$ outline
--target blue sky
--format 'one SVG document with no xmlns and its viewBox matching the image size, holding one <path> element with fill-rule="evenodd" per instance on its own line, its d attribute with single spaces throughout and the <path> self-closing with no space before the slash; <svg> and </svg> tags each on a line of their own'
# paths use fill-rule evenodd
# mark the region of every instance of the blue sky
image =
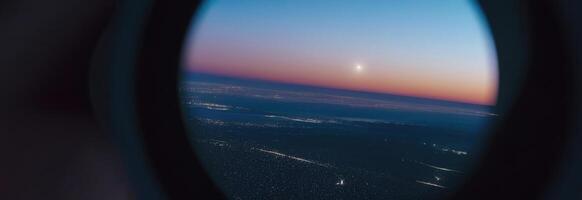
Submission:
<svg viewBox="0 0 582 200">
<path fill-rule="evenodd" d="M 472 1 L 444 1 L 326 0 L 219 0 L 206 2 L 200 15 L 195 16 L 185 52 L 185 66 L 188 70 L 227 75 L 338 88 L 390 93 L 484 104 L 494 104 L 497 90 L 497 65 L 493 42 L 486 23 L 478 6 Z M 363 70 L 353 70 L 359 65 Z"/>
</svg>

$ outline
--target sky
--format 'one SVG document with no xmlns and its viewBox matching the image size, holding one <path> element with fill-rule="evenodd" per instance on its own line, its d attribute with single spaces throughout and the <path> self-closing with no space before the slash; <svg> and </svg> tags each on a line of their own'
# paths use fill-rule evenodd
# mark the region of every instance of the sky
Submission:
<svg viewBox="0 0 582 200">
<path fill-rule="evenodd" d="M 379 0 L 218 0 L 207 1 L 198 15 L 194 16 L 184 51 L 184 66 L 187 71 L 334 88 L 395 94 L 488 105 L 494 104 L 497 96 L 498 73 L 495 49 L 488 25 L 479 8 L 473 1 L 457 0 L 391 1 Z"/>
</svg>

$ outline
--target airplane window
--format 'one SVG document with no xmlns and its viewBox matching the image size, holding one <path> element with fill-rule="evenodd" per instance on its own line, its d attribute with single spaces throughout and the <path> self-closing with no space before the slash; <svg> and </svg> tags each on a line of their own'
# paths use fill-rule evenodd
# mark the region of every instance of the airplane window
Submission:
<svg viewBox="0 0 582 200">
<path fill-rule="evenodd" d="M 496 52 L 490 30 L 478 5 L 472 1 L 427 1 L 263 0 L 233 1 L 219 0 L 206 2 L 192 21 L 183 52 L 181 81 L 179 85 L 184 115 L 194 150 L 215 184 L 231 199 L 440 199 L 453 193 L 463 182 L 477 162 L 493 119 L 499 116 L 491 110 L 496 103 L 498 79 Z"/>
</svg>

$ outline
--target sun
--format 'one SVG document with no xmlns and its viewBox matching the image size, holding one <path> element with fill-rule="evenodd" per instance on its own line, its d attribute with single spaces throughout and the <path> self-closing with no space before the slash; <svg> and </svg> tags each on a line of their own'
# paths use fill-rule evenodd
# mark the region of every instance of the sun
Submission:
<svg viewBox="0 0 582 200">
<path fill-rule="evenodd" d="M 360 64 L 356 64 L 354 67 L 355 72 L 358 72 L 359 73 L 363 71 L 364 69 L 365 68 L 361 65 Z"/>
</svg>

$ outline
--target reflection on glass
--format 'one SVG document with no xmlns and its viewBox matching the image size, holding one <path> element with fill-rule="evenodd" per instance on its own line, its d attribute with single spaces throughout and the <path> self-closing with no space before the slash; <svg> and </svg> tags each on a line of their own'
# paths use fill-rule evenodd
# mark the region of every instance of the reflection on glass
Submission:
<svg viewBox="0 0 582 200">
<path fill-rule="evenodd" d="M 356 1 L 249 0 L 245 1 L 208 1 L 199 15 L 194 17 L 183 55 L 183 78 L 180 87 L 185 115 L 191 134 L 192 144 L 211 177 L 230 199 L 437 199 L 451 193 L 460 184 L 478 158 L 479 146 L 485 135 L 488 121 L 497 116 L 489 111 L 496 99 L 497 85 L 496 57 L 488 28 L 477 6 L 466 1 Z"/>
</svg>

